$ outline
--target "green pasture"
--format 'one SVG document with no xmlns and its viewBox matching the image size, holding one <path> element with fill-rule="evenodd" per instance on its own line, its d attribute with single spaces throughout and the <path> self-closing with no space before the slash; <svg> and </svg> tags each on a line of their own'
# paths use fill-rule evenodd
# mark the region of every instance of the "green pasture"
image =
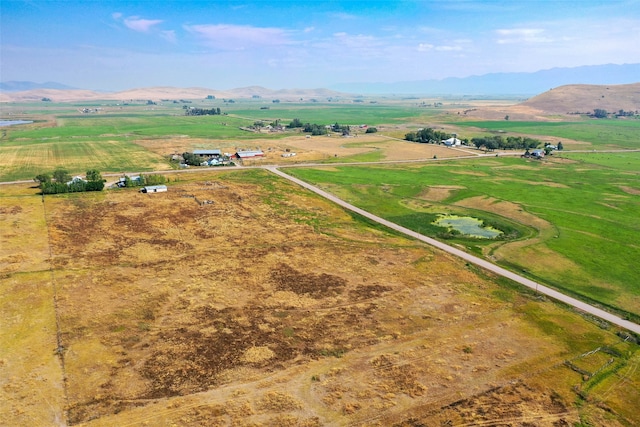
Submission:
<svg viewBox="0 0 640 427">
<path fill-rule="evenodd" d="M 211 116 L 155 115 L 151 116 L 143 114 L 107 114 L 69 115 L 62 115 L 57 117 L 55 127 L 18 126 L 7 128 L 7 137 L 3 138 L 2 143 L 18 141 L 22 144 L 37 143 L 42 140 L 57 138 L 90 139 L 103 138 L 107 139 L 141 137 L 163 137 L 181 135 L 198 138 L 248 138 L 254 135 L 238 128 L 254 123 L 245 119 L 223 116 Z"/>
<path fill-rule="evenodd" d="M 583 299 L 624 311 L 635 317 L 640 316 L 640 270 L 637 265 L 640 255 L 640 247 L 637 243 L 640 231 L 640 152 L 620 154 L 598 154 L 566 156 L 570 161 L 528 161 L 518 158 L 488 158 L 473 160 L 439 162 L 421 166 L 333 166 L 330 170 L 319 168 L 286 169 L 288 173 L 325 188 L 357 206 L 414 230 L 438 238 L 441 230 L 431 224 L 436 213 L 456 213 L 471 214 L 501 228 L 511 225 L 521 239 L 531 238 L 536 231 L 527 224 L 519 224 L 491 213 L 453 206 L 454 202 L 476 196 L 489 196 L 497 200 L 517 203 L 523 210 L 551 223 L 551 235 L 539 234 L 537 241 L 502 261 L 505 266 L 518 271 L 525 271 L 532 277 Z M 438 203 L 427 203 L 418 196 L 429 186 L 460 186 L 449 198 Z M 509 240 L 492 242 L 454 237 L 449 243 L 464 246 L 471 252 L 480 252 L 483 245 L 492 252 L 501 246 L 509 244 Z"/>
<path fill-rule="evenodd" d="M 589 142 L 591 146 L 585 148 L 600 149 L 640 149 L 640 120 L 632 118 L 633 119 L 585 119 L 580 121 L 564 122 L 529 122 L 507 121 L 462 121 L 451 123 L 462 127 L 471 127 L 493 133 L 499 132 L 505 136 L 521 134 L 547 136 L 572 139 L 578 141 Z"/>
<path fill-rule="evenodd" d="M 297 104 L 279 103 L 249 104 L 239 103 L 219 107 L 224 111 L 231 115 L 266 121 L 270 122 L 280 118 L 285 125 L 296 117 L 304 123 L 327 124 L 336 123 L 354 125 L 365 124 L 372 126 L 383 124 L 399 124 L 420 122 L 441 113 L 442 110 L 421 108 L 417 108 L 406 105 L 358 104 L 320 103 L 303 103 Z M 268 107 L 268 109 L 261 109 L 261 107 Z"/>
</svg>

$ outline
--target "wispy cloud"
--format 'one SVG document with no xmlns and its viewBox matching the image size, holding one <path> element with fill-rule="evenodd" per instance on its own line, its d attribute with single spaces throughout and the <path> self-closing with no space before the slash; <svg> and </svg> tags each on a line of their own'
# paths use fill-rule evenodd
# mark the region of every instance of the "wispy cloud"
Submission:
<svg viewBox="0 0 640 427">
<path fill-rule="evenodd" d="M 188 25 L 184 26 L 185 30 L 197 36 L 207 46 L 223 50 L 242 50 L 254 47 L 285 45 L 291 43 L 286 31 L 278 28 L 264 28 L 249 26 L 229 25 L 221 24 L 219 25 Z"/>
<path fill-rule="evenodd" d="M 165 21 L 161 20 L 152 20 L 140 18 L 136 16 L 132 16 L 124 19 L 124 24 L 130 29 L 139 32 L 149 32 L 152 27 L 161 23 Z"/>
<path fill-rule="evenodd" d="M 451 52 L 462 51 L 463 49 L 460 45 L 436 45 L 429 43 L 419 43 L 417 47 L 418 52 L 426 52 L 434 50 L 441 52 Z"/>
<path fill-rule="evenodd" d="M 525 43 L 548 43 L 553 41 L 552 38 L 545 35 L 545 30 L 540 28 L 516 28 L 514 29 L 498 29 L 494 32 L 498 35 L 497 43 L 500 44 Z"/>
<path fill-rule="evenodd" d="M 417 50 L 420 52 L 426 52 L 432 50 L 435 46 L 431 44 L 427 43 L 420 43 L 419 45 L 418 43 Z"/>
<path fill-rule="evenodd" d="M 444 52 L 457 51 L 461 51 L 463 47 L 459 46 L 455 46 L 443 45 L 442 46 L 438 46 L 437 45 L 436 50 Z"/>
</svg>

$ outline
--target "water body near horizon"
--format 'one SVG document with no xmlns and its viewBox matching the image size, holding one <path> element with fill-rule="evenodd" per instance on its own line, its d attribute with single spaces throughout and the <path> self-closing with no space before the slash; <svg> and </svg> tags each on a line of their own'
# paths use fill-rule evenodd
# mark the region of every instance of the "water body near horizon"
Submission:
<svg viewBox="0 0 640 427">
<path fill-rule="evenodd" d="M 0 120 L 0 127 L 4 127 L 16 125 L 27 124 L 33 123 L 33 121 L 23 120 Z"/>
</svg>

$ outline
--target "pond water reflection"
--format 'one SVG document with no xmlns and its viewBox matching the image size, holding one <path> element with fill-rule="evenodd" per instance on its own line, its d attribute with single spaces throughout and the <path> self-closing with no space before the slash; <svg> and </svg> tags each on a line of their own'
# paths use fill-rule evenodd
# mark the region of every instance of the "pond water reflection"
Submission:
<svg viewBox="0 0 640 427">
<path fill-rule="evenodd" d="M 496 237 L 503 233 L 502 231 L 489 227 L 483 227 L 483 221 L 476 218 L 464 216 L 464 217 L 453 215 L 440 215 L 436 221 L 432 224 L 442 227 L 450 228 L 456 230 L 466 236 L 491 239 Z"/>
<path fill-rule="evenodd" d="M 28 124 L 33 123 L 33 121 L 21 120 L 0 120 L 0 127 L 13 126 L 13 125 Z"/>
</svg>

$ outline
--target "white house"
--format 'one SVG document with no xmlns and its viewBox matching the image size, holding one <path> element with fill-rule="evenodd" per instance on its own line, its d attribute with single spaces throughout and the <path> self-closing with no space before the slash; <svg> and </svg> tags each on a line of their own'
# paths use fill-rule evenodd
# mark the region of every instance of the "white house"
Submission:
<svg viewBox="0 0 640 427">
<path fill-rule="evenodd" d="M 458 146 L 462 145 L 462 141 L 454 137 L 444 140 L 441 142 L 447 146 Z"/>
<path fill-rule="evenodd" d="M 74 176 L 71 181 L 66 182 L 66 185 L 70 185 L 79 182 L 88 182 L 80 176 Z"/>
</svg>

